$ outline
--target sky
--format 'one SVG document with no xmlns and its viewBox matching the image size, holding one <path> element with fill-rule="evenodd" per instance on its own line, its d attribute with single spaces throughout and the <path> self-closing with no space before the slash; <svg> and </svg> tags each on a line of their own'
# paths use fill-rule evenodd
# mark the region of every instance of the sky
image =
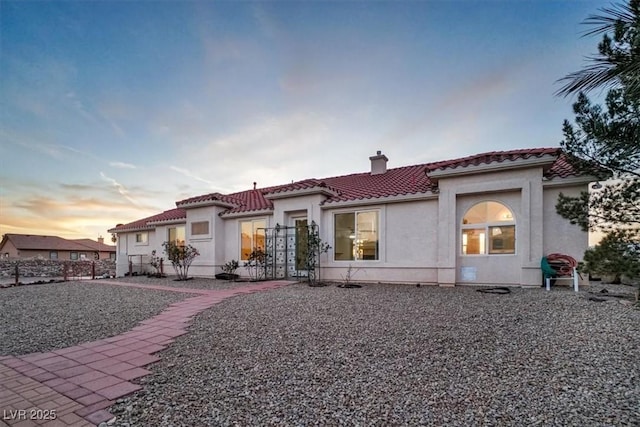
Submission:
<svg viewBox="0 0 640 427">
<path fill-rule="evenodd" d="M 556 98 L 557 80 L 585 66 L 585 57 L 597 52 L 598 38 L 583 36 L 585 18 L 611 3 L 607 1 L 568 0 L 382 1 L 253 2 L 191 1 L 1 1 L 0 6 L 0 234 L 11 233 L 56 235 L 68 238 L 107 238 L 112 227 L 174 208 L 177 200 L 213 192 L 226 193 L 300 180 L 369 171 L 369 157 L 381 150 L 389 159 L 390 168 L 460 157 L 495 150 L 559 146 L 563 119 L 572 119 L 572 98 Z"/>
</svg>

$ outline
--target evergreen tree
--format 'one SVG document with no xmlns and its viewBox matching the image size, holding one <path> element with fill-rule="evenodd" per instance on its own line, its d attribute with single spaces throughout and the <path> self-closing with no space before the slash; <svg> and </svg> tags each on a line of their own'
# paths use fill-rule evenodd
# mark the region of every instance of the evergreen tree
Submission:
<svg viewBox="0 0 640 427">
<path fill-rule="evenodd" d="M 603 186 L 595 185 L 592 192 L 582 192 L 579 197 L 571 197 L 561 194 L 556 207 L 557 213 L 586 230 L 603 230 L 608 233 L 599 245 L 585 254 L 586 268 L 592 272 L 637 277 L 640 273 L 640 258 L 638 254 L 640 231 L 640 0 L 629 0 L 629 4 L 620 4 L 603 10 L 604 16 L 592 16 L 584 23 L 597 25 L 587 35 L 605 33 L 598 47 L 599 55 L 592 57 L 592 64 L 578 72 L 570 74 L 561 80 L 569 82 L 557 93 L 564 96 L 579 92 L 577 102 L 573 105 L 575 124 L 565 120 L 563 128 L 564 138 L 561 145 L 572 165 L 580 172 L 594 176 L 598 180 L 613 179 Z M 595 88 L 609 88 L 604 107 L 592 103 L 584 93 Z M 613 32 L 613 38 L 609 37 L 608 32 Z"/>
</svg>

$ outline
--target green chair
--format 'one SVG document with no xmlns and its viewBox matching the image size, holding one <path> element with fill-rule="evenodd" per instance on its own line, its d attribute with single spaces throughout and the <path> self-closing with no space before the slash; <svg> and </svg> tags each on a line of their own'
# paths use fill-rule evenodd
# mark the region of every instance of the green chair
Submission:
<svg viewBox="0 0 640 427">
<path fill-rule="evenodd" d="M 551 286 L 551 279 L 557 277 L 558 275 L 557 271 L 553 268 L 546 257 L 542 257 L 541 262 L 541 270 L 542 270 L 546 288 L 547 291 L 549 291 Z"/>
</svg>

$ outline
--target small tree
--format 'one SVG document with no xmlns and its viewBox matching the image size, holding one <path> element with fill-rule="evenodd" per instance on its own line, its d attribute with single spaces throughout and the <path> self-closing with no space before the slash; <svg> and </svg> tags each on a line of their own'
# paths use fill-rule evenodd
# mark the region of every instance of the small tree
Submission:
<svg viewBox="0 0 640 427">
<path fill-rule="evenodd" d="M 320 277 L 320 254 L 327 253 L 332 247 L 320 238 L 318 228 L 314 222 L 312 222 L 308 230 L 307 245 L 307 253 L 306 266 L 308 273 L 308 281 L 310 286 L 314 286 L 317 285 Z"/>
<path fill-rule="evenodd" d="M 361 286 L 357 284 L 352 283 L 353 279 L 355 275 L 361 269 L 353 269 L 352 265 L 350 263 L 349 265 L 345 275 L 343 277 L 343 283 L 340 284 L 336 287 L 345 288 L 360 288 Z"/>
<path fill-rule="evenodd" d="M 584 262 L 581 270 L 585 272 L 600 276 L 603 275 L 611 276 L 614 283 L 619 283 L 624 279 L 632 281 L 636 280 L 636 285 L 640 286 L 640 232 L 637 230 L 615 230 L 610 232 L 602 239 L 598 245 L 587 250 L 584 255 Z M 640 288 L 636 293 L 636 300 L 640 292 Z"/>
<path fill-rule="evenodd" d="M 164 251 L 175 270 L 179 280 L 187 280 L 188 276 L 188 270 L 194 259 L 200 255 L 197 249 L 191 245 L 184 246 L 178 245 L 174 242 L 163 242 Z"/>
<path fill-rule="evenodd" d="M 603 15 L 593 15 L 584 22 L 592 27 L 585 35 L 604 35 L 598 46 L 598 54 L 590 58 L 592 63 L 581 70 L 565 77 L 566 85 L 557 93 L 564 96 L 578 94 L 578 98 L 573 107 L 575 119 L 573 124 L 565 120 L 563 127 L 564 138 L 560 145 L 567 155 L 567 159 L 578 172 L 594 176 L 598 180 L 614 178 L 596 191 L 583 192 L 577 197 L 560 194 L 556 207 L 557 212 L 572 223 L 580 225 L 583 230 L 601 230 L 607 233 L 600 244 L 585 253 L 585 269 L 594 273 L 638 278 L 640 267 L 638 252 L 640 233 L 640 117 L 640 0 L 629 0 L 624 3 L 601 9 Z M 603 107 L 592 103 L 582 91 L 609 88 Z"/>
<path fill-rule="evenodd" d="M 263 279 L 265 275 L 265 271 L 266 253 L 260 248 L 254 248 L 248 257 L 248 260 L 244 263 L 244 267 L 247 268 L 250 278 L 250 279 L 255 281 Z"/>
</svg>

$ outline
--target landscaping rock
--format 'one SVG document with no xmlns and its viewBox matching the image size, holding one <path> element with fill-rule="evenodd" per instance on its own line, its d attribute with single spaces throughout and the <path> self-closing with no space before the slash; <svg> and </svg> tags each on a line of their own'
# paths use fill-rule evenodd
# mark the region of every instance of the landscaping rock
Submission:
<svg viewBox="0 0 640 427">
<path fill-rule="evenodd" d="M 594 304 L 571 290 L 512 289 L 507 295 L 480 294 L 470 287 L 447 289 L 425 286 L 364 285 L 354 293 L 334 286 L 317 288 L 299 284 L 279 289 L 229 299 L 199 315 L 187 335 L 181 336 L 167 349 L 160 353 L 163 359 L 152 367 L 152 374 L 139 380 L 143 388 L 109 410 L 117 416 L 116 425 L 190 426 L 195 425 L 445 425 L 449 426 L 494 425 L 510 426 L 533 425 L 638 425 L 640 421 L 640 365 L 637 358 L 640 353 L 640 310 L 618 304 Z"/>
</svg>

